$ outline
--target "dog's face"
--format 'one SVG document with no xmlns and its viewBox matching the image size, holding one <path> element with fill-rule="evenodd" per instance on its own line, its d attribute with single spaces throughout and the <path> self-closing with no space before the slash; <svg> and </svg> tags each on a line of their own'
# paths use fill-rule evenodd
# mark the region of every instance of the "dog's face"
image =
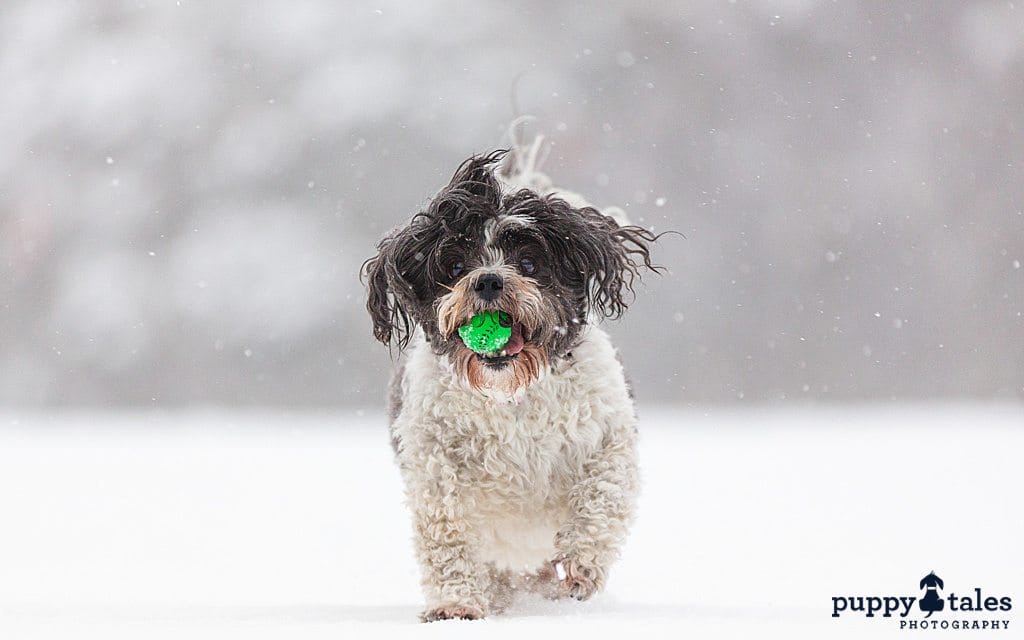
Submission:
<svg viewBox="0 0 1024 640">
<path fill-rule="evenodd" d="M 488 156 L 468 159 L 457 171 L 449 184 L 409 224 L 390 233 L 378 244 L 378 255 L 368 260 L 363 268 L 369 291 L 367 307 L 373 320 L 375 338 L 404 348 L 418 324 L 435 354 L 449 358 L 459 376 L 470 386 L 481 391 L 495 389 L 511 394 L 536 381 L 553 361 L 566 355 L 576 344 L 591 312 L 617 318 L 628 305 L 624 298 L 640 268 L 652 268 L 647 245 L 657 237 L 643 228 L 620 225 L 592 208 L 574 208 L 556 197 L 543 197 L 527 189 L 504 194 L 493 171 L 505 152 L 495 152 Z M 484 310 L 502 310 L 512 318 L 511 337 L 498 354 L 476 354 L 463 344 L 456 330 Z"/>
</svg>

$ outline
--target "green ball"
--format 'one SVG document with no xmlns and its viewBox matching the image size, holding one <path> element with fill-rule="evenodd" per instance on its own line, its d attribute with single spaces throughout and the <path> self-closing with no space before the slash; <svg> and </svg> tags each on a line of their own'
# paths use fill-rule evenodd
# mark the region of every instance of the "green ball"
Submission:
<svg viewBox="0 0 1024 640">
<path fill-rule="evenodd" d="M 459 328 L 458 332 L 460 337 L 467 347 L 477 353 L 488 353 L 500 350 L 510 340 L 512 323 L 510 315 L 502 311 L 485 311 L 474 316 L 469 323 Z"/>
</svg>

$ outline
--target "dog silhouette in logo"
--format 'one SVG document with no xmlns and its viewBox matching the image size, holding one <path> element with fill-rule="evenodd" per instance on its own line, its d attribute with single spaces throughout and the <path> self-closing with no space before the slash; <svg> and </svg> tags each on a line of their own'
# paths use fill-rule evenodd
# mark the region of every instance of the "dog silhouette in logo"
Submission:
<svg viewBox="0 0 1024 640">
<path fill-rule="evenodd" d="M 944 600 L 938 596 L 937 589 L 944 589 L 944 584 L 941 578 L 931 572 L 921 580 L 919 588 L 923 589 L 927 588 L 926 594 L 919 600 L 919 606 L 921 610 L 927 612 L 926 618 L 930 617 L 934 611 L 942 611 L 944 607 Z"/>
</svg>

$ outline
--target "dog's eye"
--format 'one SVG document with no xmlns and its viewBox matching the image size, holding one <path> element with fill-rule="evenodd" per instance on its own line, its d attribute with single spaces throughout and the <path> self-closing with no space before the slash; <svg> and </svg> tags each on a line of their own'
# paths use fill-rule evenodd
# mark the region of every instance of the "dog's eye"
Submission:
<svg viewBox="0 0 1024 640">
<path fill-rule="evenodd" d="M 463 273 L 465 266 L 462 261 L 454 261 L 449 267 L 449 275 L 453 278 L 457 277 Z"/>
<path fill-rule="evenodd" d="M 536 270 L 536 265 L 533 259 L 529 257 L 524 257 L 520 259 L 520 265 L 524 274 L 530 275 L 534 274 Z"/>
</svg>

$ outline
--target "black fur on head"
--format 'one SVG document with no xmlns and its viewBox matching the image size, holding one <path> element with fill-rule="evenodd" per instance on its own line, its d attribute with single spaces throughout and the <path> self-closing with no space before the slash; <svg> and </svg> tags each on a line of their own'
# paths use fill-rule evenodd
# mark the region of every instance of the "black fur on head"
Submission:
<svg viewBox="0 0 1024 640">
<path fill-rule="evenodd" d="M 473 156 L 460 166 L 447 186 L 405 226 L 392 231 L 377 244 L 378 254 L 365 262 L 362 270 L 369 292 L 367 307 L 373 321 L 374 336 L 383 343 L 405 348 L 416 325 L 421 326 L 435 353 L 459 355 L 466 350 L 453 329 L 484 308 L 502 308 L 522 323 L 525 341 L 549 359 L 561 357 L 574 346 L 590 312 L 617 319 L 628 306 L 634 282 L 643 269 L 657 270 L 650 260 L 649 246 L 658 236 L 638 226 L 619 226 L 615 220 L 590 207 L 576 208 L 556 196 L 543 196 L 526 189 L 505 193 L 493 170 L 507 152 L 500 150 L 484 156 Z M 506 283 L 501 299 L 488 304 L 473 293 L 478 278 L 487 273 L 499 273 Z"/>
</svg>

